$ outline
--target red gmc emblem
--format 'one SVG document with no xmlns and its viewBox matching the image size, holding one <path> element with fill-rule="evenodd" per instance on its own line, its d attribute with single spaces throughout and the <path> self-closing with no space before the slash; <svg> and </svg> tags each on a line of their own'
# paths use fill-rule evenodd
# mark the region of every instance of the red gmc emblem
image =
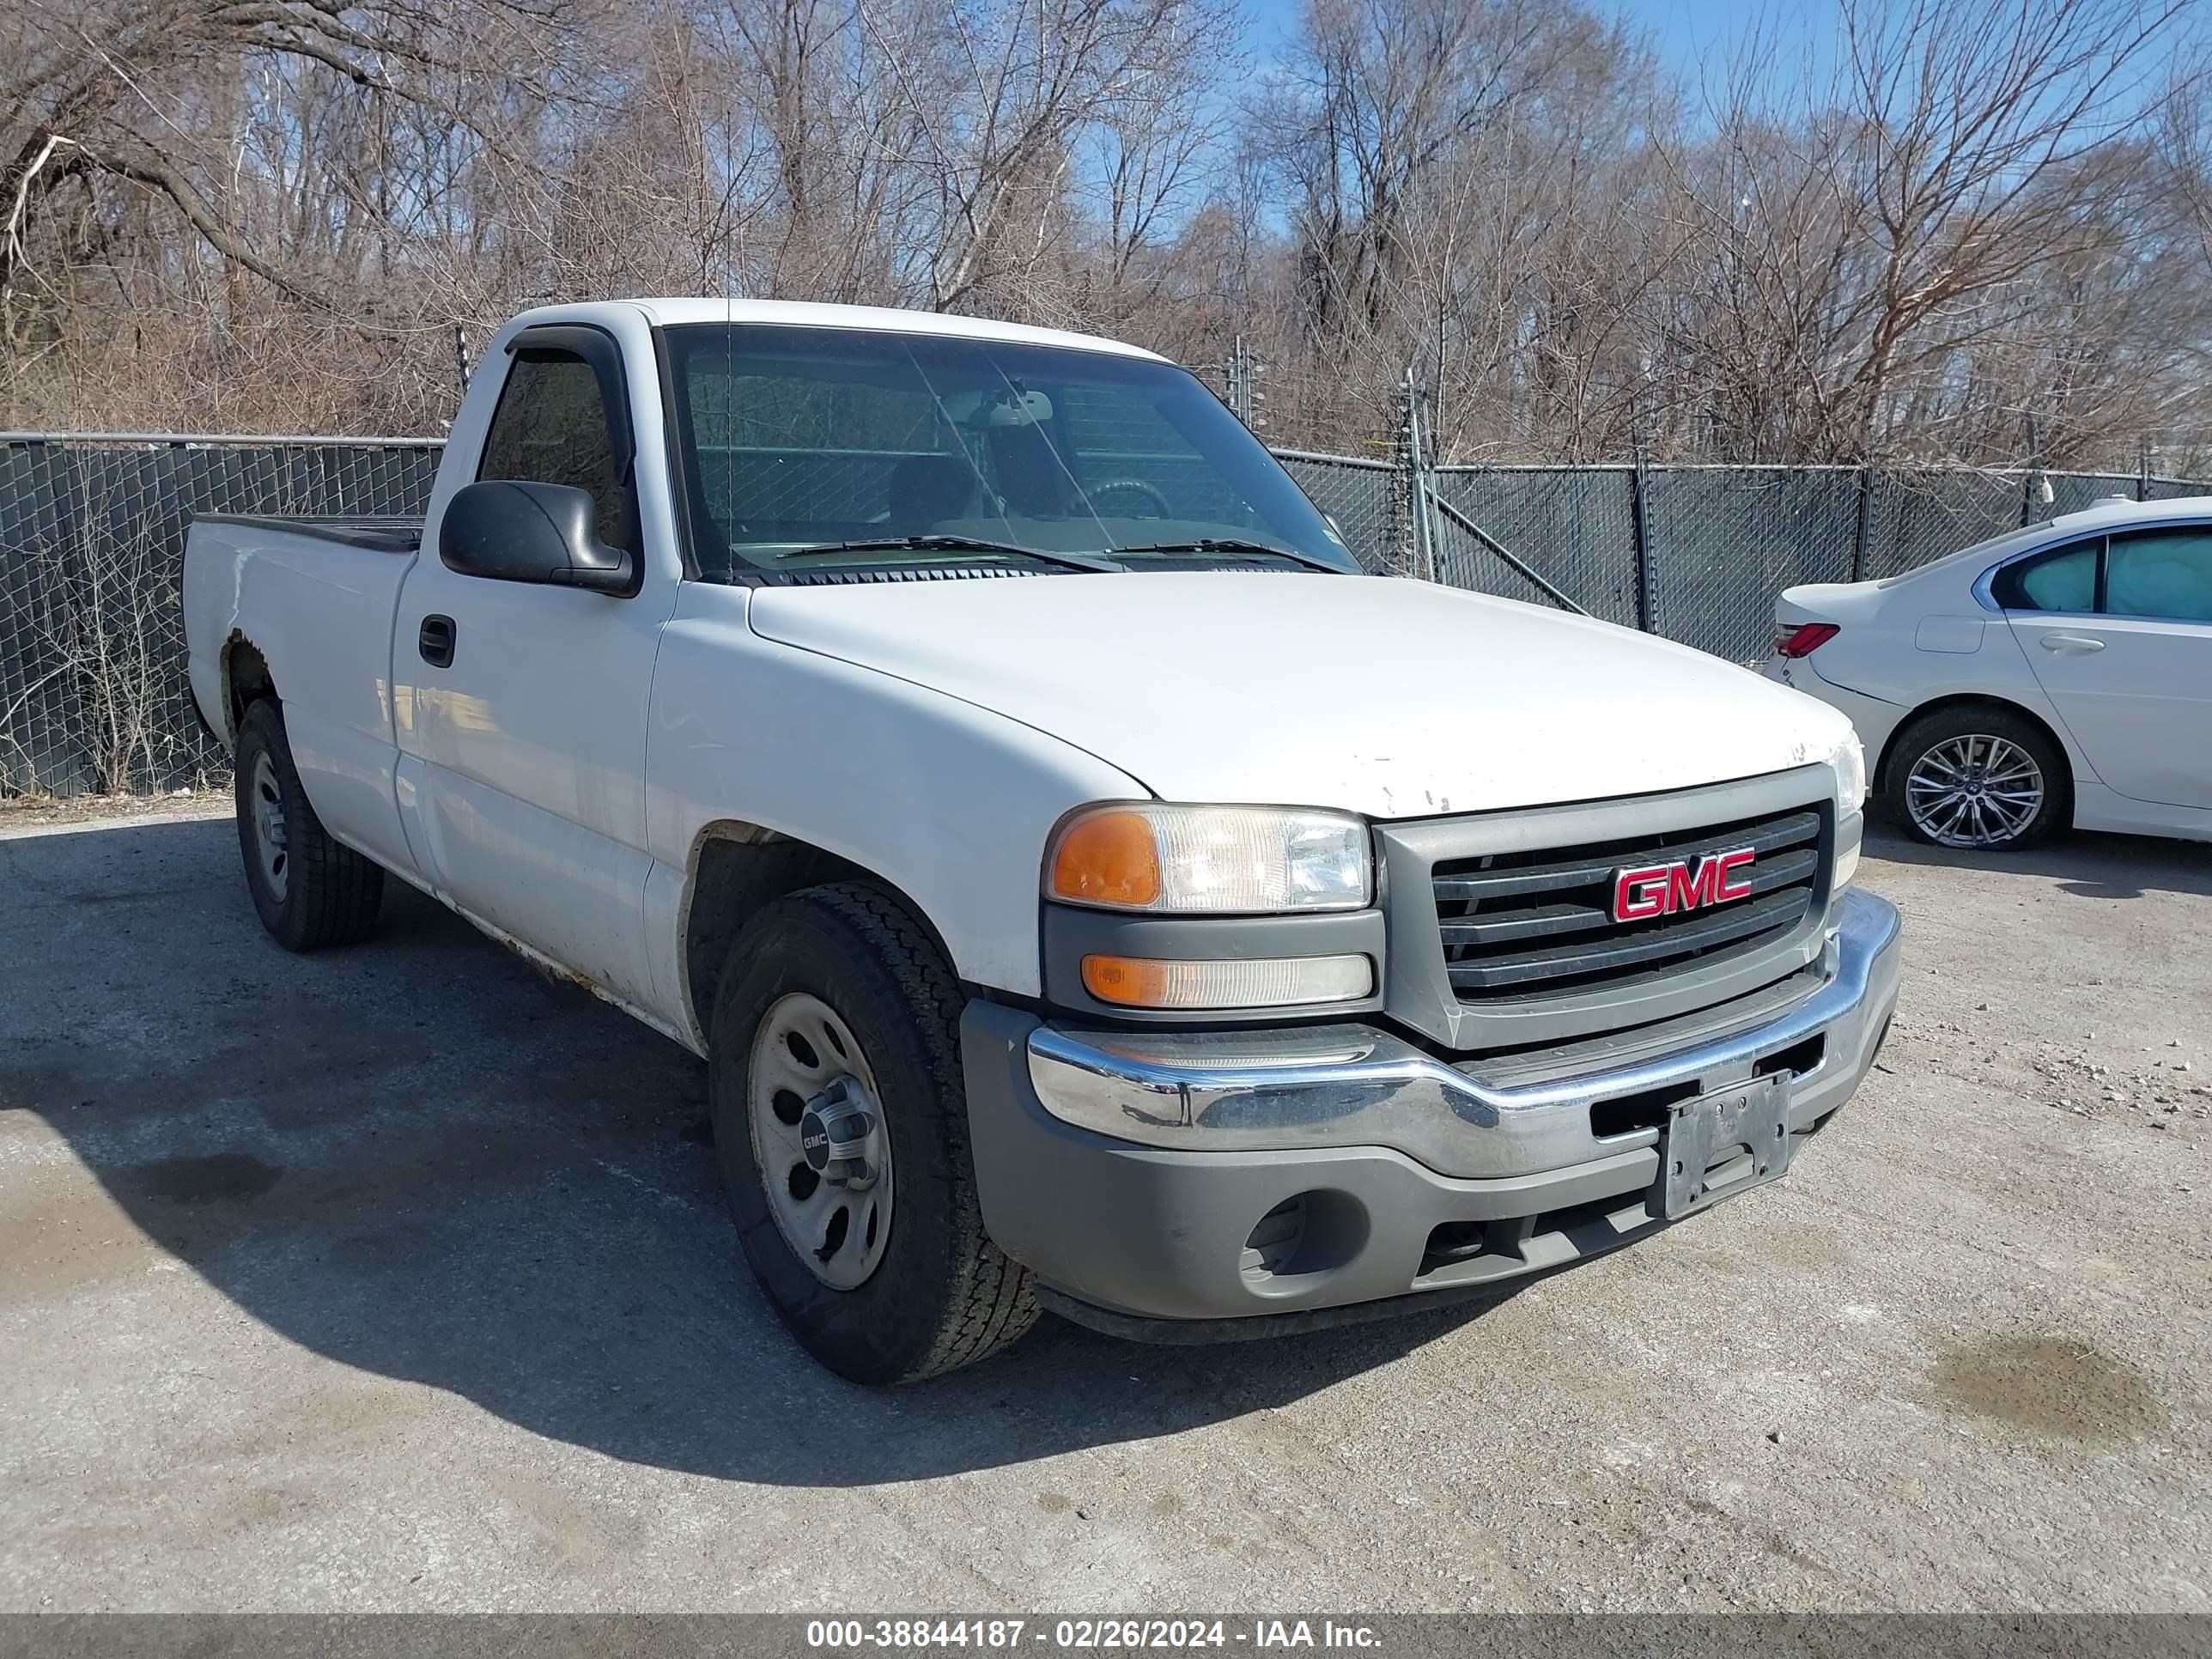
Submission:
<svg viewBox="0 0 2212 1659">
<path fill-rule="evenodd" d="M 1692 867 L 1690 860 L 1618 870 L 1613 874 L 1612 913 L 1617 921 L 1639 921 L 1741 899 L 1752 894 L 1750 871 L 1756 857 L 1753 848 L 1704 854 Z"/>
</svg>

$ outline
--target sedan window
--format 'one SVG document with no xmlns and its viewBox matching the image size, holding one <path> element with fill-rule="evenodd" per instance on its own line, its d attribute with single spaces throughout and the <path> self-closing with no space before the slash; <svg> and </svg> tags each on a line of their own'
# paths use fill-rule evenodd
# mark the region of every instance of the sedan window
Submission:
<svg viewBox="0 0 2212 1659">
<path fill-rule="evenodd" d="M 2108 562 L 2106 611 L 2110 615 L 2212 623 L 2212 528 L 2191 526 L 2114 535 Z"/>
<path fill-rule="evenodd" d="M 1999 571 L 1990 588 L 2000 606 L 2008 610 L 2057 612 L 2091 613 L 2096 610 L 2097 567 L 2101 542 L 2091 540 L 2054 550 L 2015 562 Z"/>
</svg>

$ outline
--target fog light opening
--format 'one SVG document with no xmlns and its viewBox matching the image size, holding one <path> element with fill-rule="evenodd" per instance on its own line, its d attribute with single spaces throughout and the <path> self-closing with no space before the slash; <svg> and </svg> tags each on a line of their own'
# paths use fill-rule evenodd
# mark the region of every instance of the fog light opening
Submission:
<svg viewBox="0 0 2212 1659">
<path fill-rule="evenodd" d="M 1314 1189 L 1284 1199 L 1259 1218 L 1248 1236 L 1242 1255 L 1242 1273 L 1248 1283 L 1261 1285 L 1285 1279 L 1306 1279 L 1334 1273 L 1350 1262 L 1366 1246 L 1370 1224 L 1364 1206 L 1347 1194 L 1328 1189 Z"/>
<path fill-rule="evenodd" d="M 1307 1218 L 1304 1195 L 1300 1194 L 1277 1205 L 1256 1223 L 1244 1244 L 1242 1268 L 1246 1278 L 1268 1278 L 1285 1271 L 1303 1240 Z"/>
</svg>

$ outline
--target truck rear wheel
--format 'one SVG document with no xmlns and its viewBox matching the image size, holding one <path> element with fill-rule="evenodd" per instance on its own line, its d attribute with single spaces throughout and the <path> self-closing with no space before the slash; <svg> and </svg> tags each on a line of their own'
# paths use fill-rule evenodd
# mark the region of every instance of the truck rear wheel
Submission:
<svg viewBox="0 0 2212 1659">
<path fill-rule="evenodd" d="M 264 697 L 250 704 L 240 724 L 234 762 L 237 826 L 246 882 L 264 929 L 285 949 L 300 953 L 356 942 L 373 930 L 380 907 L 384 872 L 379 866 L 328 836 L 307 799 L 289 751 L 281 708 Z"/>
<path fill-rule="evenodd" d="M 811 1354 L 842 1377 L 874 1386 L 917 1381 L 981 1359 L 1019 1337 L 1037 1316 L 1027 1273 L 997 1249 L 984 1231 L 976 1196 L 957 1036 L 962 996 L 936 944 L 889 894 L 861 882 L 812 888 L 769 904 L 740 933 L 722 979 L 710 1036 L 710 1106 L 719 1158 L 745 1257 L 777 1315 Z"/>
</svg>

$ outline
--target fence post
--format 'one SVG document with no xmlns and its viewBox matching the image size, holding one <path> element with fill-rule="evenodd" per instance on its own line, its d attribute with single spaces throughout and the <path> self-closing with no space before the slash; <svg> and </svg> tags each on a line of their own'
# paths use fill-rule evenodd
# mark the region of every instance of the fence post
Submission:
<svg viewBox="0 0 2212 1659">
<path fill-rule="evenodd" d="M 2035 521 L 2033 507 L 2040 486 L 2046 487 L 2044 468 L 2042 426 L 2039 417 L 2031 413 L 2027 417 L 2028 465 L 2024 480 L 2021 507 L 2020 526 L 2024 528 Z"/>
<path fill-rule="evenodd" d="M 1855 534 L 1849 579 L 1854 582 L 1865 580 L 1873 495 L 1880 476 L 1871 465 L 1863 465 L 1860 473 Z"/>
<path fill-rule="evenodd" d="M 1413 501 L 1416 510 L 1416 527 L 1420 541 L 1423 579 L 1433 582 L 1440 580 L 1433 444 L 1421 418 L 1420 395 L 1417 388 L 1411 388 L 1412 371 L 1409 365 L 1408 373 L 1413 436 L 1414 489 Z"/>
<path fill-rule="evenodd" d="M 1634 562 L 1636 622 L 1638 629 L 1647 633 L 1654 631 L 1653 594 L 1647 457 L 1640 434 L 1632 439 L 1632 453 L 1631 513 Z"/>
<path fill-rule="evenodd" d="M 1389 566 L 1395 574 L 1408 574 L 1413 568 L 1413 510 L 1411 492 L 1415 477 L 1411 453 L 1411 409 L 1407 387 L 1400 387 L 1398 416 L 1391 450 L 1390 537 L 1389 553 Z"/>
<path fill-rule="evenodd" d="M 1255 372 L 1262 366 L 1249 354 L 1241 333 L 1234 337 L 1231 353 L 1223 367 L 1224 383 L 1224 403 L 1248 428 L 1256 430 L 1259 424 L 1254 408 L 1261 398 L 1255 388 Z"/>
<path fill-rule="evenodd" d="M 1394 497 L 1394 563 L 1400 571 L 1432 581 L 1437 578 L 1433 526 L 1428 509 L 1428 489 L 1417 390 L 1411 366 L 1407 368 L 1401 388 L 1401 411 L 1395 456 L 1399 485 Z"/>
<path fill-rule="evenodd" d="M 2138 450 L 2138 472 L 2136 498 L 2138 502 L 2148 501 L 2151 477 L 2152 458 L 2151 434 L 2147 430 L 2139 435 Z"/>
</svg>

